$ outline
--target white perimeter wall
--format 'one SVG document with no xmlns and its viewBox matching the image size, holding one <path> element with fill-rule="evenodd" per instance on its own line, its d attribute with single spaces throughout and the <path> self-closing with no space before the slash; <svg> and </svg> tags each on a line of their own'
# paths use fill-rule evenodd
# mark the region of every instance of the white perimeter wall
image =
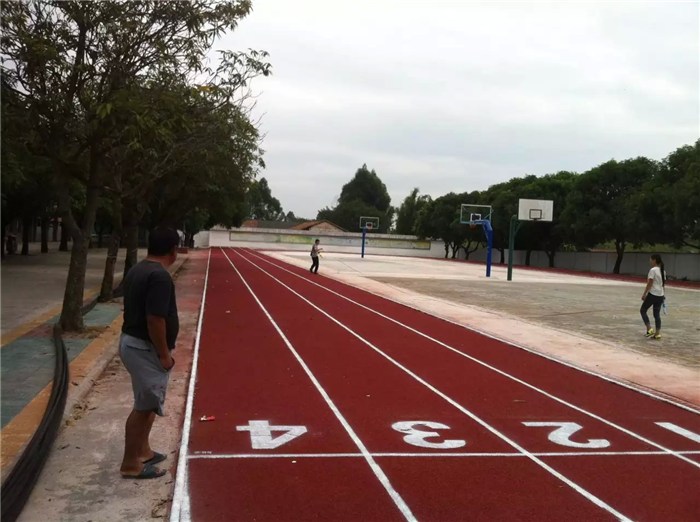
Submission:
<svg viewBox="0 0 700 522">
<path fill-rule="evenodd" d="M 199 233 L 195 237 L 195 247 L 222 246 L 244 247 L 257 249 L 310 251 L 311 245 L 316 238 L 321 239 L 321 246 L 328 252 L 360 253 L 361 249 L 361 233 L 325 233 L 269 229 L 247 228 L 229 230 L 219 229 Z M 413 236 L 405 236 L 378 234 L 368 234 L 365 252 L 370 255 L 387 255 L 444 258 L 444 244 L 441 240 L 437 241 L 420 240 Z M 615 253 L 560 252 L 555 255 L 555 267 L 563 269 L 611 274 L 617 257 Z M 683 254 L 661 253 L 668 274 L 674 278 L 700 281 L 700 254 Z M 647 275 L 649 268 L 649 253 L 625 253 L 621 269 L 621 274 Z M 531 255 L 531 267 L 548 267 L 548 258 L 544 252 L 534 251 Z M 470 256 L 470 261 L 486 262 L 486 249 L 474 252 Z M 515 251 L 514 256 L 514 265 L 525 265 L 525 251 Z M 500 252 L 493 250 L 493 262 L 496 266 L 500 259 Z M 464 252 L 460 249 L 460 257 L 464 259 Z"/>
<path fill-rule="evenodd" d="M 208 232 L 207 246 L 202 239 L 202 246 L 244 247 L 258 249 L 298 251 L 310 251 L 314 240 L 319 238 L 321 248 L 328 252 L 361 253 L 362 233 L 295 231 L 279 229 L 240 228 L 230 230 L 214 229 Z M 366 238 L 365 253 L 369 255 L 389 255 L 423 257 L 444 257 L 443 241 L 421 240 L 413 236 L 406 236 L 369 233 Z"/>
<path fill-rule="evenodd" d="M 557 252 L 554 259 L 556 268 L 580 271 L 611 274 L 618 256 L 614 253 L 598 252 Z M 668 275 L 676 279 L 685 279 L 693 281 L 700 281 L 700 254 L 692 254 L 660 253 L 664 262 L 665 268 Z M 646 276 L 649 270 L 649 253 L 625 253 L 619 273 Z M 530 267 L 549 267 L 549 259 L 545 253 L 540 251 L 532 251 L 530 261 Z M 513 259 L 514 265 L 525 265 L 526 251 L 515 251 Z M 486 249 L 473 252 L 469 257 L 470 261 L 486 261 Z M 493 255 L 494 264 L 500 260 L 500 252 L 494 250 Z"/>
</svg>

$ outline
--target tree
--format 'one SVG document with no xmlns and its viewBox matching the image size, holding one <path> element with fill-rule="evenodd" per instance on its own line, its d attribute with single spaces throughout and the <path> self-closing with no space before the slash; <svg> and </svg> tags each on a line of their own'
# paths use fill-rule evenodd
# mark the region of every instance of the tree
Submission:
<svg viewBox="0 0 700 522">
<path fill-rule="evenodd" d="M 1 4 L 4 27 L 2 40 L 5 57 L 2 71 L 11 87 L 27 106 L 28 120 L 38 136 L 32 142 L 33 152 L 50 159 L 55 177 L 61 218 L 74 241 L 60 322 L 65 330 L 82 329 L 81 309 L 84 289 L 88 241 L 92 231 L 104 181 L 104 162 L 112 137 L 121 131 L 111 113 L 121 93 L 150 75 L 160 76 L 164 70 L 183 75 L 199 71 L 213 40 L 224 31 L 235 28 L 239 20 L 251 10 L 248 0 L 221 3 L 210 0 L 162 2 L 156 1 L 126 2 L 5 2 Z M 85 203 L 82 218 L 78 221 L 72 212 L 71 185 L 76 180 L 85 187 Z"/>
<path fill-rule="evenodd" d="M 639 225 L 641 233 L 649 244 L 661 243 L 680 247 L 684 245 L 700 249 L 700 139 L 695 144 L 679 147 L 661 162 L 658 171 L 637 194 L 634 203 L 641 218 Z"/>
<path fill-rule="evenodd" d="M 285 215 L 279 200 L 273 197 L 267 181 L 263 176 L 258 180 L 251 183 L 246 194 L 247 217 L 251 219 L 266 220 L 284 220 Z"/>
<path fill-rule="evenodd" d="M 480 204 L 492 206 L 493 247 L 500 252 L 500 263 L 505 264 L 505 252 L 509 244 L 510 223 L 512 215 L 517 214 L 518 208 L 518 200 L 523 197 L 523 189 L 537 178 L 537 177 L 532 175 L 521 178 L 514 178 L 506 182 L 490 186 L 487 190 L 481 193 L 479 197 Z"/>
<path fill-rule="evenodd" d="M 337 205 L 333 208 L 324 208 L 318 212 L 317 219 L 327 219 L 348 230 L 358 230 L 360 217 L 379 217 L 379 226 L 377 232 L 387 233 L 391 226 L 393 219 L 394 210 L 391 206 L 391 200 L 386 187 L 374 170 L 369 170 L 365 163 L 356 173 L 352 179 L 343 186 Z"/>
<path fill-rule="evenodd" d="M 419 212 L 416 226 L 417 236 L 424 238 L 443 239 L 446 259 L 450 256 L 455 259 L 460 248 L 464 248 L 467 255 L 475 250 L 484 237 L 482 227 L 472 228 L 460 222 L 460 205 L 466 201 L 476 201 L 478 197 L 478 192 L 461 194 L 449 193 L 425 204 Z"/>
<path fill-rule="evenodd" d="M 406 197 L 397 211 L 396 233 L 406 235 L 415 235 L 418 217 L 422 208 L 431 201 L 431 197 L 428 195 L 419 196 L 419 189 L 415 187 L 407 197 Z"/>
<path fill-rule="evenodd" d="M 528 182 L 520 189 L 519 198 L 548 200 L 553 201 L 553 218 L 551 222 L 523 222 L 521 229 L 516 237 L 519 247 L 526 249 L 526 265 L 530 266 L 530 256 L 532 251 L 543 250 L 547 254 L 550 267 L 554 267 L 555 254 L 570 237 L 570 223 L 563 221 L 562 217 L 567 197 L 572 188 L 576 174 L 569 172 L 563 171 L 555 174 L 551 174 L 540 177 L 527 177 Z"/>
<path fill-rule="evenodd" d="M 598 166 L 577 177 L 568 198 L 562 217 L 569 224 L 574 241 L 579 248 L 588 248 L 610 240 L 614 241 L 617 256 L 613 273 L 619 273 L 625 250 L 628 243 L 638 244 L 646 242 L 640 226 L 643 217 L 636 202 L 637 193 L 658 173 L 658 163 L 643 157 L 639 157 L 619 162 L 612 160 Z"/>
</svg>

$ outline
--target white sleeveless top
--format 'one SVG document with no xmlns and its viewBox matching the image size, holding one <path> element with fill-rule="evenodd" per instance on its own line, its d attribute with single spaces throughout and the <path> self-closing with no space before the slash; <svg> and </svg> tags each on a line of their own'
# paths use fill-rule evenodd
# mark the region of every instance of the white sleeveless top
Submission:
<svg viewBox="0 0 700 522">
<path fill-rule="evenodd" d="M 660 296 L 664 296 L 664 290 L 662 274 L 660 267 L 656 266 L 651 268 L 648 275 L 648 279 L 651 279 L 653 282 L 649 292 L 651 295 Z"/>
</svg>

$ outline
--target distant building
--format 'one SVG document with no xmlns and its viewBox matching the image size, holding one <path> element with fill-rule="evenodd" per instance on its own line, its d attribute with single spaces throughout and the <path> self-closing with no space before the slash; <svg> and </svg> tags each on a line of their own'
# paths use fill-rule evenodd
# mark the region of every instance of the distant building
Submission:
<svg viewBox="0 0 700 522">
<path fill-rule="evenodd" d="M 284 229 L 320 232 L 347 232 L 345 229 L 327 220 L 300 221 L 276 221 L 254 220 L 245 220 L 241 225 L 242 228 Z"/>
</svg>

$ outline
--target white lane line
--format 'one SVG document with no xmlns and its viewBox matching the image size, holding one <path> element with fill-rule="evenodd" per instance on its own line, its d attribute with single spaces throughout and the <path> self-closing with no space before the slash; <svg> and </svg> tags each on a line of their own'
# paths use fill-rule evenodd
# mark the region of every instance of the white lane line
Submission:
<svg viewBox="0 0 700 522">
<path fill-rule="evenodd" d="M 288 286 L 271 274 L 236 251 L 237 255 L 272 279 L 353 336 L 427 388 L 492 433 L 555 477 L 569 486 L 594 504 L 618 518 L 619 520 L 630 521 L 626 516 L 619 512 L 599 498 L 559 472 L 537 457 L 463 406 L 439 390 L 381 350 L 369 341 Z"/>
<path fill-rule="evenodd" d="M 507 339 L 471 326 L 466 326 L 457 322 L 434 314 L 386 296 L 381 295 L 370 290 L 354 287 L 353 288 L 388 301 L 436 318 L 469 331 L 475 332 L 486 337 L 493 339 L 543 358 L 563 365 L 650 397 L 696 414 L 700 414 L 700 410 L 676 401 L 669 397 L 652 392 L 639 386 L 610 377 L 579 366 L 575 364 L 535 350 L 526 346 L 519 344 L 515 341 Z M 260 255 L 253 249 L 244 249 L 247 253 L 300 279 L 341 297 L 383 317 L 384 315 L 336 292 L 326 287 L 308 279 L 276 263 L 289 264 L 275 258 L 276 264 L 266 257 Z M 351 284 L 333 279 L 336 283 L 352 287 Z M 405 326 L 401 323 L 386 316 L 386 318 L 400 325 Z"/>
<path fill-rule="evenodd" d="M 205 454 L 195 453 L 188 456 L 188 460 L 227 459 L 270 459 L 281 458 L 285 459 L 326 458 L 364 458 L 363 453 L 320 453 L 298 454 L 251 454 L 247 453 L 237 454 Z M 375 458 L 395 457 L 402 458 L 513 458 L 527 458 L 527 455 L 520 453 L 437 453 L 394 453 L 374 452 L 370 455 Z M 535 457 L 579 457 L 602 456 L 668 456 L 667 452 L 657 451 L 622 451 L 614 452 L 531 452 Z M 700 451 L 685 451 L 681 453 L 689 455 L 700 455 Z"/>
<path fill-rule="evenodd" d="M 680 452 L 672 450 L 643 436 L 583 408 L 573 404 L 544 390 L 468 354 L 397 320 L 317 283 L 309 280 L 271 262 L 266 262 L 301 279 L 358 306 L 414 333 L 443 347 L 455 353 L 489 369 L 505 377 L 531 389 L 551 399 L 616 429 L 628 435 L 682 460 L 700 469 L 700 464 L 684 456 Z"/>
<path fill-rule="evenodd" d="M 656 422 L 657 425 L 675 433 L 695 442 L 700 443 L 700 435 L 681 427 L 669 422 Z"/>
<path fill-rule="evenodd" d="M 211 255 L 211 248 L 208 257 L 201 304 L 197 326 L 197 332 L 194 346 L 193 359 L 188 389 L 187 400 L 177 467 L 175 487 L 170 518 L 170 522 L 190 522 L 190 501 L 187 486 L 188 477 L 187 473 L 188 449 L 192 419 L 192 412 L 196 378 L 198 365 L 199 351 L 207 289 Z"/>
<path fill-rule="evenodd" d="M 409 507 L 392 485 L 384 472 L 380 467 L 339 410 L 328 394 L 306 364 L 279 326 L 272 317 L 240 272 L 222 249 L 224 255 L 258 305 L 298 362 L 321 395 L 333 413 L 343 426 L 359 450 L 378 479 L 407 521 L 417 521 Z"/>
</svg>

